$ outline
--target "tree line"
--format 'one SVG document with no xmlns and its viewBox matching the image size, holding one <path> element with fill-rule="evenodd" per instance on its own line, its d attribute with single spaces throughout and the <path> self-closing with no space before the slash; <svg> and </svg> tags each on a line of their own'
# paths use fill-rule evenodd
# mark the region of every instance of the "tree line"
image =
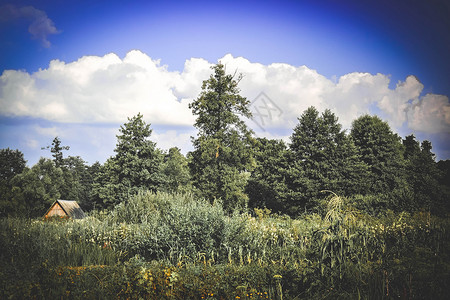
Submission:
<svg viewBox="0 0 450 300">
<path fill-rule="evenodd" d="M 350 131 L 345 131 L 332 111 L 319 112 L 315 107 L 309 107 L 299 118 L 287 144 L 281 140 L 254 137 L 253 131 L 247 127 L 242 117 L 252 118 L 247 98 L 241 96 L 238 86 L 242 76 L 226 74 L 225 66 L 219 63 L 213 67 L 213 74 L 203 82 L 201 94 L 189 106 L 196 118 L 194 126 L 199 130 L 197 136 L 192 138 L 194 149 L 185 156 L 175 147 L 163 152 L 151 139 L 152 130 L 141 114 L 132 117 L 120 127 L 114 154 L 104 164 L 96 163 L 89 165 L 79 156 L 64 157 L 63 153 L 70 146 L 63 146 L 59 137 L 55 137 L 51 146 L 45 147 L 52 152 L 52 159 L 42 158 L 29 169 L 21 150 L 0 149 L 0 216 L 42 216 L 55 199 L 76 200 L 85 210 L 110 209 L 142 191 L 188 192 L 211 201 L 220 201 L 227 212 L 252 208 L 267 208 L 276 213 L 296 216 L 319 209 L 327 191 L 351 198 L 355 206 L 373 214 L 379 214 L 386 210 L 401 211 L 426 210 L 438 215 L 449 212 L 450 184 L 450 160 L 436 162 L 430 141 L 419 141 L 412 135 L 402 138 L 392 131 L 388 124 L 376 116 L 364 115 L 353 121 Z"/>
</svg>

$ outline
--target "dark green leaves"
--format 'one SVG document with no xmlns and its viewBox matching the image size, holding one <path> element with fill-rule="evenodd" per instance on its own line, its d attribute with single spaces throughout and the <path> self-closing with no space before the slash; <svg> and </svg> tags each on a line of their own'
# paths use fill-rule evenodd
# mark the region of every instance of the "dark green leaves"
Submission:
<svg viewBox="0 0 450 300">
<path fill-rule="evenodd" d="M 161 165 L 163 162 L 163 154 L 160 150 L 156 148 L 156 144 L 148 139 L 152 132 L 150 125 L 145 123 L 141 114 L 136 116 L 127 120 L 129 121 L 119 128 L 120 134 L 117 136 L 116 155 L 107 160 L 100 172 L 94 185 L 94 195 L 98 202 L 104 206 L 109 207 L 122 202 L 130 196 L 135 194 L 141 189 L 155 191 L 164 183 L 164 176 L 161 170 Z"/>
<path fill-rule="evenodd" d="M 226 210 L 230 211 L 237 207 L 245 207 L 247 202 L 247 196 L 244 191 L 249 173 L 254 167 L 254 161 L 252 153 L 252 133 L 239 116 L 250 117 L 251 113 L 248 107 L 250 101 L 239 95 L 238 83 L 242 76 L 236 78 L 232 75 L 225 75 L 225 66 L 220 63 L 212 68 L 214 72 L 209 79 L 203 82 L 201 95 L 188 106 L 197 117 L 194 125 L 199 131 L 197 139 L 193 139 L 194 150 L 191 154 L 190 166 L 193 182 L 200 196 L 205 197 L 212 201 L 215 198 L 222 198 Z"/>
</svg>

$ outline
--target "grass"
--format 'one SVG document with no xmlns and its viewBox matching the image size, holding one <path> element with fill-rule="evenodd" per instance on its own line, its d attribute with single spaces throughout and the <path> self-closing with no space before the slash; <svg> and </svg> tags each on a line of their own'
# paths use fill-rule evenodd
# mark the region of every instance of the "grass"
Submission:
<svg viewBox="0 0 450 300">
<path fill-rule="evenodd" d="M 80 221 L 67 220 L 51 222 L 36 220 L 6 218 L 0 220 L 0 264 L 1 298 L 24 299 L 28 298 L 107 299 L 303 299 L 387 299 L 399 297 L 414 299 L 430 298 L 443 299 L 449 291 L 446 283 L 450 282 L 449 253 L 449 219 L 433 216 L 426 212 L 393 214 L 389 212 L 380 217 L 374 217 L 354 208 L 351 200 L 331 194 L 323 214 L 311 214 L 298 219 L 273 215 L 269 211 L 256 210 L 254 215 L 246 213 L 225 214 L 220 204 L 195 199 L 190 194 L 141 193 L 109 212 L 98 213 Z"/>
</svg>

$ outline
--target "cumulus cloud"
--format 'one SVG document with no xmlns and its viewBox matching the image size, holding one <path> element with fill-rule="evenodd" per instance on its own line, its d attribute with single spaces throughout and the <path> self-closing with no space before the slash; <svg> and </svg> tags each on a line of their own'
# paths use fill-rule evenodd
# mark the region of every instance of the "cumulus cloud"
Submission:
<svg viewBox="0 0 450 300">
<path fill-rule="evenodd" d="M 123 59 L 112 53 L 102 57 L 92 56 L 81 57 L 78 61 L 67 63 L 57 60 L 52 61 L 48 68 L 31 74 L 23 71 L 10 70 L 4 71 L 0 78 L 0 115 L 12 117 L 21 116 L 40 118 L 58 122 L 85 123 L 124 123 L 126 118 L 141 112 L 149 123 L 165 125 L 192 126 L 195 119 L 187 105 L 200 94 L 202 82 L 211 74 L 212 63 L 200 58 L 186 60 L 183 72 L 169 71 L 167 67 L 140 51 L 131 51 Z M 267 65 L 252 62 L 242 57 L 234 57 L 228 54 L 219 60 L 226 65 L 227 73 L 242 73 L 244 76 L 240 83 L 241 95 L 247 97 L 252 103 L 251 109 L 256 113 L 266 109 L 265 130 L 275 132 L 282 129 L 290 130 L 296 125 L 297 119 L 307 107 L 313 105 L 321 111 L 328 108 L 335 112 L 344 128 L 349 128 L 354 119 L 364 114 L 379 113 L 396 129 L 405 125 L 411 129 L 431 133 L 450 132 L 450 104 L 447 96 L 431 94 L 421 95 L 424 87 L 416 77 L 410 76 L 403 81 L 398 82 L 395 88 L 390 88 L 390 75 L 353 72 L 332 80 L 305 66 L 296 66 L 278 63 Z M 262 102 L 256 103 L 261 92 L 268 97 Z"/>
<path fill-rule="evenodd" d="M 227 54 L 221 61 L 226 64 L 229 73 L 236 71 L 243 73 L 244 77 L 240 85 L 243 95 L 252 100 L 256 99 L 261 91 L 281 110 L 282 114 L 276 114 L 266 119 L 266 129 L 287 127 L 291 129 L 296 125 L 296 120 L 308 106 L 314 106 L 320 111 L 331 109 L 339 118 L 340 123 L 346 128 L 350 128 L 352 121 L 362 115 L 381 112 L 384 117 L 396 130 L 406 124 L 410 129 L 429 133 L 450 132 L 450 105 L 448 96 L 432 94 L 421 96 L 424 86 L 415 76 L 409 76 L 403 81 L 399 81 L 394 89 L 389 88 L 390 76 L 383 74 L 374 74 L 356 72 L 344 75 L 337 79 L 331 80 L 311 69 L 305 66 L 296 67 L 286 64 L 275 64 L 265 65 L 253 63 L 242 57 L 235 58 Z M 255 115 L 261 112 L 253 110 Z"/>
<path fill-rule="evenodd" d="M 408 123 L 409 127 L 414 130 L 430 133 L 450 133 L 450 108 L 449 99 L 447 96 L 431 94 L 426 94 L 423 98 L 412 101 L 411 105 L 407 107 L 406 114 L 407 112 Z"/>
<path fill-rule="evenodd" d="M 47 16 L 46 12 L 35 8 L 32 6 L 17 7 L 16 5 L 8 4 L 0 7 L 0 21 L 6 22 L 11 21 L 15 19 L 26 19 L 29 23 L 28 30 L 32 37 L 32 38 L 40 41 L 43 47 L 49 48 L 51 44 L 48 40 L 48 35 L 56 34 L 60 32 L 55 26 L 53 21 Z"/>
<path fill-rule="evenodd" d="M 67 63 L 57 60 L 52 61 L 47 69 L 38 71 L 32 74 L 21 71 L 9 70 L 5 71 L 0 78 L 0 111 L 3 116 L 26 116 L 46 119 L 51 121 L 79 123 L 119 123 L 140 112 L 153 123 L 164 124 L 191 125 L 194 117 L 190 114 L 187 101 L 178 101 L 173 91 L 181 75 L 176 72 L 169 72 L 165 66 L 161 66 L 159 62 L 138 51 L 131 51 L 123 60 L 114 54 L 109 54 L 102 57 L 92 56 L 83 57 L 73 63 Z"/>
</svg>

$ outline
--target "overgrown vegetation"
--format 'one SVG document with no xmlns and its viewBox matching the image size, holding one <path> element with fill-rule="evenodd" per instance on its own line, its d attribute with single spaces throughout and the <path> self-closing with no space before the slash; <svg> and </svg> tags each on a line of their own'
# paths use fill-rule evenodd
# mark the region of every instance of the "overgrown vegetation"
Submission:
<svg viewBox="0 0 450 300">
<path fill-rule="evenodd" d="M 43 158 L 29 169 L 20 150 L 0 149 L 0 299 L 348 299 L 445 299 L 449 293 L 450 271 L 449 223 L 450 167 L 449 160 L 436 162 L 430 141 L 418 142 L 412 134 L 403 140 L 376 116 L 363 116 L 354 121 L 350 133 L 346 133 L 331 110 L 320 113 L 312 106 L 300 116 L 287 145 L 283 141 L 255 138 L 240 117 L 251 117 L 247 100 L 239 95 L 238 83 L 241 77 L 226 75 L 225 66 L 218 64 L 203 85 L 201 95 L 189 105 L 197 119 L 198 136 L 193 139 L 194 151 L 185 156 L 176 147 L 163 152 L 150 140 L 152 131 L 141 114 L 130 118 L 120 129 L 115 154 L 104 163 L 89 165 L 80 157 L 64 157 L 62 151 L 69 149 L 56 137 L 50 147 L 54 160 Z M 77 221 L 64 218 L 44 221 L 40 218 L 52 202 L 61 199 L 77 200 L 90 217 Z"/>
<path fill-rule="evenodd" d="M 97 214 L 80 221 L 65 220 L 48 222 L 8 218 L 1 220 L 1 298 L 104 298 L 199 299 L 203 298 L 216 299 L 254 298 L 269 299 L 328 299 L 345 298 L 386 299 L 399 297 L 444 299 L 448 290 L 447 283 L 450 278 L 449 253 L 449 219 L 436 217 L 424 212 L 395 214 L 388 211 L 384 216 L 375 218 L 353 206 L 352 199 L 331 195 L 325 200 L 323 213 L 310 214 L 298 219 L 271 214 L 269 210 L 255 209 L 254 214 L 242 213 L 226 214 L 219 203 L 198 200 L 188 194 L 176 194 L 141 192 L 110 212 Z"/>
</svg>

